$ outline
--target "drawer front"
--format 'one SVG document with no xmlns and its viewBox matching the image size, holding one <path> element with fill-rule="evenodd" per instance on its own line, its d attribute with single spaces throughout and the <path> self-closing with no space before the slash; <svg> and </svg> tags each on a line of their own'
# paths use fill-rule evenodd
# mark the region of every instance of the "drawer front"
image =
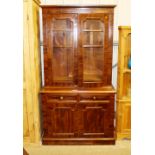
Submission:
<svg viewBox="0 0 155 155">
<path fill-rule="evenodd" d="M 111 99 L 113 99 L 113 95 L 107 94 L 80 94 L 80 101 L 101 101 L 106 102 L 107 100 L 107 103 L 110 102 Z"/>
<path fill-rule="evenodd" d="M 77 99 L 77 95 L 75 94 L 46 94 L 48 100 L 53 101 L 62 101 L 71 100 L 69 101 L 74 100 L 76 101 Z"/>
</svg>

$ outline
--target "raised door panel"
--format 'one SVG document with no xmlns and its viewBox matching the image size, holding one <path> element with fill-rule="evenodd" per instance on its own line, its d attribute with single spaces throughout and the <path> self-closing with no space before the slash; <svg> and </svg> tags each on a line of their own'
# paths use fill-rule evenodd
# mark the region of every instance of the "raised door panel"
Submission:
<svg viewBox="0 0 155 155">
<path fill-rule="evenodd" d="M 121 128 L 122 132 L 126 133 L 124 132 L 130 132 L 131 128 L 131 104 L 129 103 L 125 103 L 127 104 L 122 104 L 122 122 L 121 126 L 123 126 Z"/>
<path fill-rule="evenodd" d="M 48 41 L 46 42 L 47 46 L 47 52 L 46 49 L 44 53 L 45 73 L 45 85 L 64 85 L 62 84 L 68 85 L 72 85 L 76 83 L 77 72 L 76 69 L 76 35 L 75 35 L 77 31 L 76 22 L 76 15 L 72 14 L 52 14 L 54 15 L 49 15 L 46 19 L 46 30 L 45 28 L 46 34 L 46 38 L 44 38 Z"/>
<path fill-rule="evenodd" d="M 100 86 L 110 84 L 111 80 L 111 75 L 112 50 L 112 46 L 111 42 L 112 34 L 112 23 L 111 18 L 112 20 L 112 15 L 110 14 L 80 14 L 79 17 L 79 55 L 80 59 L 79 66 L 79 74 L 80 78 L 79 83 L 80 86 L 90 86 L 88 85 L 96 86 Z"/>
<path fill-rule="evenodd" d="M 51 95 L 42 95 L 42 99 L 43 103 L 42 107 L 43 111 L 43 121 L 44 135 L 45 137 L 62 138 L 75 137 L 75 123 L 74 118 L 75 120 L 75 115 L 74 110 L 75 112 L 75 107 L 76 101 L 74 100 L 63 100 L 61 96 L 60 95 L 60 99 L 55 99 L 55 95 L 54 97 L 51 97 Z M 71 99 L 74 97 L 72 96 L 67 98 Z"/>
<path fill-rule="evenodd" d="M 101 138 L 113 137 L 114 135 L 114 121 L 113 123 L 114 115 L 114 109 L 112 101 L 113 99 L 108 98 L 104 100 L 96 100 L 96 98 L 94 102 L 94 100 L 85 101 L 87 100 L 80 101 L 79 106 L 79 110 L 81 113 L 81 127 L 79 131 L 79 136 L 82 137 L 92 138 L 93 137 L 103 137 Z"/>
</svg>

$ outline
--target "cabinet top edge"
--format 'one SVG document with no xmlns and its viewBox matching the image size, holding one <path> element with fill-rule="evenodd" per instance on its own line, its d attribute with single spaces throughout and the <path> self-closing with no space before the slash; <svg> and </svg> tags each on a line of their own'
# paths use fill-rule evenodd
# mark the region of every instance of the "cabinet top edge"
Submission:
<svg viewBox="0 0 155 155">
<path fill-rule="evenodd" d="M 129 29 L 130 31 L 131 27 L 132 26 L 118 26 L 118 29 Z"/>
<path fill-rule="evenodd" d="M 114 8 L 117 6 L 115 5 L 45 5 L 41 4 L 40 7 L 43 8 Z"/>
<path fill-rule="evenodd" d="M 43 87 L 40 91 L 40 93 L 116 93 L 116 91 L 113 87 L 114 86 L 109 87 L 105 87 L 96 89 L 94 88 L 95 89 L 87 88 L 84 89 L 80 88 L 79 89 L 77 88 L 72 89 L 74 88 L 67 88 L 69 89 L 65 88 L 67 89 L 63 88 L 64 89 L 60 88 L 61 89 L 57 88 L 47 87 Z"/>
</svg>

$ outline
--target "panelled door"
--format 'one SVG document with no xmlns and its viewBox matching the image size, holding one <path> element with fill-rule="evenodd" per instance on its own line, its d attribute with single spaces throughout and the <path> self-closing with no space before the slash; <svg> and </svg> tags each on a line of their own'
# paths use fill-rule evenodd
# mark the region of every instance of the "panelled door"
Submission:
<svg viewBox="0 0 155 155">
<path fill-rule="evenodd" d="M 44 40 L 46 40 L 47 48 L 47 50 L 45 47 L 44 54 L 44 60 L 45 80 L 45 85 L 57 85 L 55 86 L 64 85 L 72 85 L 76 83 L 77 72 L 76 69 L 76 51 L 76 40 L 77 34 L 76 36 L 77 31 L 76 24 L 77 15 L 73 14 L 51 14 L 46 17 L 45 22 L 46 30 Z"/>
<path fill-rule="evenodd" d="M 79 17 L 79 52 L 80 57 L 79 72 L 80 79 L 79 81 L 79 85 L 89 87 L 90 85 L 95 86 L 100 86 L 110 84 L 111 80 L 111 58 L 112 54 L 111 50 L 112 33 L 109 28 L 109 26 L 112 26 L 111 16 L 108 14 L 80 14 Z"/>
<path fill-rule="evenodd" d="M 42 106 L 43 112 L 43 120 L 44 136 L 46 137 L 61 138 L 68 138 L 75 137 L 77 136 L 76 123 L 76 117 L 75 113 L 76 109 L 76 103 L 77 103 L 76 99 L 76 95 L 71 95 L 63 94 L 59 95 L 51 94 L 42 94 L 42 101 L 44 101 Z"/>
<path fill-rule="evenodd" d="M 113 123 L 114 115 L 114 109 L 113 104 L 112 104 L 114 100 L 113 96 L 103 94 L 101 95 L 94 95 L 96 96 L 88 95 L 81 95 L 81 99 L 78 105 L 78 110 L 80 111 L 81 119 L 81 126 L 79 130 L 79 137 L 91 138 L 94 137 L 98 138 L 101 137 L 103 138 L 112 137 L 114 136 L 114 121 Z"/>
</svg>

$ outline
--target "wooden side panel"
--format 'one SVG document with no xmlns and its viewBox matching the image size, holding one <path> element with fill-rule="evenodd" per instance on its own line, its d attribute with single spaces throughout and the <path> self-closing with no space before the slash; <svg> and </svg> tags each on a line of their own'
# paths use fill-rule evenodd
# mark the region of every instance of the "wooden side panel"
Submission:
<svg viewBox="0 0 155 155">
<path fill-rule="evenodd" d="M 24 131 L 27 130 L 29 131 L 28 139 L 29 137 L 29 142 L 34 143 L 39 143 L 40 141 L 40 134 L 41 136 L 40 129 L 40 123 L 39 102 L 39 94 L 41 82 L 40 81 L 40 60 L 39 33 L 39 2 L 36 0 L 32 1 L 24 1 L 24 55 L 24 105 Z M 25 135 L 24 138 L 25 140 Z"/>
<path fill-rule="evenodd" d="M 28 1 L 24 1 L 24 10 L 23 14 L 24 20 L 24 49 L 23 54 L 24 60 L 23 58 L 24 64 L 23 63 L 24 76 L 24 80 L 23 78 L 24 85 L 23 104 L 24 102 L 23 109 L 23 118 L 24 124 L 23 129 L 25 134 L 23 135 L 24 137 L 24 141 L 25 143 L 27 138 L 28 139 L 31 141 L 34 141 L 34 133 L 33 122 L 32 109 L 32 105 L 30 103 L 32 102 L 32 98 L 30 93 L 28 93 L 31 87 L 30 88 L 30 83 L 28 83 L 28 79 L 29 79 L 31 73 L 30 72 L 29 66 L 25 63 L 27 63 L 29 59 L 29 47 L 30 49 L 29 40 L 29 31 L 28 26 L 29 28 L 28 19 L 28 11 L 29 5 Z M 28 118 L 32 117 L 31 118 L 31 119 Z"/>
<path fill-rule="evenodd" d="M 26 101 L 26 92 L 24 89 L 23 91 L 24 100 L 23 103 L 24 101 L 23 106 L 23 136 L 25 137 L 29 137 L 29 131 L 28 118 L 27 108 Z"/>
<path fill-rule="evenodd" d="M 29 132 L 28 121 L 27 114 L 28 116 L 27 111 L 27 106 L 26 102 L 27 104 L 26 95 L 26 82 L 25 84 L 26 80 L 25 77 L 24 75 L 23 81 L 23 95 L 24 99 L 23 102 L 23 134 L 24 138 L 27 137 L 29 137 Z M 24 6 L 23 11 L 24 9 L 23 13 L 24 27 L 25 25 L 24 32 L 24 39 L 25 37 L 24 42 L 24 50 L 27 50 L 28 46 L 28 37 L 27 39 L 28 32 L 28 28 L 27 21 L 26 16 L 27 18 L 26 14 L 27 16 L 27 2 L 24 2 Z M 23 72 L 25 76 L 25 64 L 24 62 L 23 71 Z"/>
</svg>

